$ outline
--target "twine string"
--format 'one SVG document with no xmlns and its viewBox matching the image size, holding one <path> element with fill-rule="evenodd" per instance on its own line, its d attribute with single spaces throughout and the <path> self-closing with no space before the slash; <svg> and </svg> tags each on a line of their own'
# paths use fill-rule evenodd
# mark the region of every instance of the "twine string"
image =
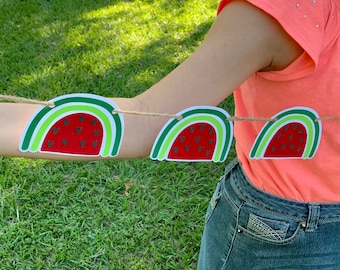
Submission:
<svg viewBox="0 0 340 270">
<path fill-rule="evenodd" d="M 5 95 L 0 95 L 0 100 L 3 101 L 7 101 L 15 103 L 19 103 L 34 104 L 42 105 L 47 106 L 52 108 L 56 106 L 55 105 L 53 102 L 47 101 L 43 101 L 31 99 L 24 98 L 15 96 Z"/>
<path fill-rule="evenodd" d="M 232 116 L 225 119 L 228 121 L 252 121 L 256 122 L 254 121 L 265 122 L 274 122 L 278 120 L 277 118 L 272 118 L 256 117 L 258 118 L 254 117 L 240 117 Z"/>
<path fill-rule="evenodd" d="M 15 96 L 7 95 L 0 95 L 0 101 L 6 101 L 16 103 L 36 104 L 47 106 L 52 108 L 56 105 L 50 101 L 43 101 L 25 98 Z M 174 118 L 179 120 L 183 119 L 183 115 L 163 113 L 151 112 L 142 112 L 136 111 L 120 110 L 116 109 L 111 112 L 114 114 L 118 113 L 127 114 L 146 116 L 153 116 L 170 118 Z M 253 117 L 244 116 L 244 117 L 232 116 L 225 119 L 228 121 L 251 121 L 274 122 L 278 120 L 278 118 Z M 332 116 L 326 116 L 315 118 L 314 122 L 323 121 L 336 120 L 340 120 L 340 115 L 336 115 Z"/>
<path fill-rule="evenodd" d="M 122 110 L 118 110 L 116 109 L 111 112 L 114 114 L 118 113 L 127 114 L 137 115 L 146 116 L 154 116 L 170 118 L 174 118 L 179 120 L 183 119 L 183 117 L 182 115 L 172 114 L 162 113 L 144 112 L 132 111 Z"/>
<path fill-rule="evenodd" d="M 322 121 L 334 120 L 338 120 L 340 119 L 340 115 L 338 116 L 327 116 L 319 117 L 314 120 L 315 122 Z"/>
</svg>

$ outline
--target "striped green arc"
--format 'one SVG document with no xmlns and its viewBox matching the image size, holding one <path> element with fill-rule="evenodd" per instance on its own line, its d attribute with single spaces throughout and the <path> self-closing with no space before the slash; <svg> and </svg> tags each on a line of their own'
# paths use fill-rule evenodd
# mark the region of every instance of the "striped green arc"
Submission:
<svg viewBox="0 0 340 270">
<path fill-rule="evenodd" d="M 115 107 L 102 98 L 95 95 L 89 95 L 73 94 L 68 96 L 68 97 L 52 100 L 56 106 L 52 108 L 48 107 L 45 107 L 38 111 L 26 129 L 21 145 L 21 150 L 34 152 L 38 151 L 46 133 L 51 126 L 64 115 L 74 112 L 85 112 L 97 117 L 103 124 L 105 131 L 105 138 L 106 140 L 103 144 L 101 151 L 102 156 L 114 156 L 118 153 L 123 134 L 121 117 L 117 114 L 111 114 Z M 115 125 L 116 132 L 114 134 L 112 125 Z"/>
<path fill-rule="evenodd" d="M 181 131 L 193 123 L 198 122 L 206 122 L 212 124 L 216 132 L 217 136 L 217 142 L 215 151 L 213 157 L 213 161 L 217 162 L 222 161 L 226 158 L 226 155 L 230 146 L 230 142 L 232 139 L 232 129 L 229 122 L 225 119 L 229 116 L 222 112 L 215 109 L 201 108 L 188 111 L 182 114 L 183 118 L 182 120 L 172 119 L 167 125 L 160 135 L 153 149 L 151 154 L 151 158 L 154 159 L 164 160 L 166 157 L 171 147 L 174 140 L 178 135 Z M 217 115 L 218 119 L 215 119 Z"/>
<path fill-rule="evenodd" d="M 268 122 L 258 136 L 251 151 L 250 156 L 252 158 L 261 158 L 263 154 L 266 150 L 266 147 L 276 131 L 283 126 L 288 123 L 295 122 L 299 122 L 303 124 L 307 130 L 307 138 L 306 145 L 302 158 L 311 158 L 314 154 L 316 150 L 318 145 L 321 132 L 321 127 L 319 122 L 315 121 L 316 117 L 317 117 L 312 111 L 303 109 L 294 109 L 292 110 L 288 110 L 276 116 L 278 120 L 274 122 Z"/>
</svg>

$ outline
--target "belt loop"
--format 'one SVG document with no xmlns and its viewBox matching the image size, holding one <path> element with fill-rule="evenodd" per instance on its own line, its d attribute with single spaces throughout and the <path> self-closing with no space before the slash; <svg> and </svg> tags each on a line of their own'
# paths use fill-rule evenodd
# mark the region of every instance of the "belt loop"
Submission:
<svg viewBox="0 0 340 270">
<path fill-rule="evenodd" d="M 320 215 L 320 205 L 318 204 L 310 203 L 308 206 L 309 210 L 308 213 L 308 217 L 306 227 L 306 231 L 308 232 L 312 232 L 316 230 L 317 228 L 318 223 Z"/>
<path fill-rule="evenodd" d="M 230 162 L 228 163 L 225 169 L 225 175 L 228 173 L 238 165 L 238 161 L 236 157 L 235 159 L 234 159 Z"/>
</svg>

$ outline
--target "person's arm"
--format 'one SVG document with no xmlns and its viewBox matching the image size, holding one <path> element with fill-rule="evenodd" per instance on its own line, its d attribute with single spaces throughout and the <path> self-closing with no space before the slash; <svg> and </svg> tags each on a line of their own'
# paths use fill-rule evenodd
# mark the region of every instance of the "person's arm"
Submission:
<svg viewBox="0 0 340 270">
<path fill-rule="evenodd" d="M 157 112 L 174 114 L 185 108 L 196 105 L 217 105 L 227 97 L 245 80 L 253 73 L 260 70 L 282 69 L 294 60 L 301 52 L 301 48 L 289 37 L 275 20 L 260 10 L 244 1 L 233 1 L 219 14 L 203 42 L 196 51 L 185 61 L 167 76 L 142 94 L 130 99 L 116 98 L 111 99 L 123 110 L 129 110 L 147 112 Z M 79 157 L 62 156 L 38 153 L 21 153 L 18 149 L 20 137 L 27 122 L 31 116 L 39 107 L 38 105 L 0 103 L 0 155 L 7 156 L 19 156 L 41 158 L 64 159 L 83 159 Z M 162 126 L 168 120 L 162 117 L 138 116 L 124 114 L 125 130 L 122 145 L 118 158 L 136 158 L 148 155 L 155 139 Z"/>
</svg>

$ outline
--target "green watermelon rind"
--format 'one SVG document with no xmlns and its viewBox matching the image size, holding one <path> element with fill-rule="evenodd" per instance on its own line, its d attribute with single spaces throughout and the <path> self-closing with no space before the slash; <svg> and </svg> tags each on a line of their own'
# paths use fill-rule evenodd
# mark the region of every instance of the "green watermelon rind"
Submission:
<svg viewBox="0 0 340 270">
<path fill-rule="evenodd" d="M 305 148 L 303 153 L 300 158 L 304 159 L 308 159 L 312 158 L 315 154 L 317 149 L 320 142 L 322 127 L 320 121 L 315 121 L 316 118 L 318 118 L 318 114 L 310 108 L 300 107 L 295 107 L 286 110 L 280 113 L 275 116 L 278 120 L 274 122 L 268 122 L 261 131 L 257 137 L 250 152 L 250 158 L 257 159 L 265 158 L 264 155 L 269 144 L 273 137 L 279 129 L 289 123 L 296 122 L 302 124 L 306 128 L 307 132 L 307 139 Z M 281 157 L 270 157 L 270 159 L 277 159 Z"/>
<path fill-rule="evenodd" d="M 217 136 L 216 141 L 216 145 L 212 160 L 215 162 L 224 162 L 227 156 L 231 145 L 233 134 L 233 126 L 231 122 L 227 121 L 229 114 L 225 111 L 219 108 L 210 106 L 196 106 L 185 109 L 177 114 L 182 116 L 182 120 L 175 119 L 169 120 L 164 126 L 156 139 L 151 151 L 150 158 L 154 160 L 171 160 L 180 161 L 176 159 L 169 159 L 167 158 L 172 145 L 179 134 L 186 128 L 194 123 L 207 123 L 212 125 L 215 130 Z M 199 158 L 199 160 L 183 160 L 186 161 L 206 161 Z"/>
<path fill-rule="evenodd" d="M 99 154 L 104 157 L 113 157 L 117 155 L 119 151 L 123 135 L 123 118 L 118 114 L 112 114 L 112 111 L 118 108 L 113 102 L 104 98 L 103 97 L 91 94 L 70 94 L 68 95 L 60 96 L 50 101 L 56 105 L 53 107 L 43 107 L 36 112 L 28 123 L 21 138 L 19 150 L 23 152 L 38 152 L 41 148 L 44 138 L 50 128 L 59 120 L 68 115 L 75 113 L 87 113 L 97 118 L 102 124 L 104 128 L 103 141 L 102 146 Z M 55 152 L 49 152 L 53 154 L 58 154 Z"/>
</svg>

